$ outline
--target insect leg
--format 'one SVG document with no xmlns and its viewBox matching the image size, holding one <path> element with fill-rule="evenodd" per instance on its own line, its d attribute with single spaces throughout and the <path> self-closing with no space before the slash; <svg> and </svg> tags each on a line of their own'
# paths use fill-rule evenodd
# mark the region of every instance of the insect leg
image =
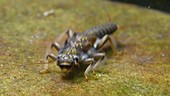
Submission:
<svg viewBox="0 0 170 96">
<path fill-rule="evenodd" d="M 50 43 L 50 47 L 49 45 L 46 51 L 44 60 L 46 64 L 43 64 L 42 66 L 42 70 L 41 68 L 40 73 L 47 73 L 48 71 L 48 58 L 50 58 L 54 60 L 55 62 L 56 58 L 53 54 L 49 54 L 51 53 L 51 48 L 55 47 L 54 48 L 58 51 L 60 50 L 62 46 L 59 44 L 60 43 L 62 43 L 61 40 L 62 42 L 64 37 L 66 40 L 71 37 L 72 37 L 73 33 L 74 32 L 70 29 L 68 30 L 64 32 L 55 38 L 57 39 L 53 40 L 56 41 L 60 42 L 58 44 L 57 42 L 55 42 L 51 44 Z M 67 34 L 67 38 L 66 36 Z"/>
<path fill-rule="evenodd" d="M 46 64 L 43 64 L 42 66 L 42 70 L 41 68 L 40 73 L 43 73 L 41 74 L 49 72 L 48 71 L 48 67 L 49 63 L 48 65 L 49 61 L 48 63 L 48 58 L 51 58 L 53 61 L 55 59 L 56 61 L 55 57 L 56 58 L 52 53 L 51 55 L 51 48 L 54 47 L 58 52 L 61 47 L 58 43 L 54 42 L 55 43 L 49 44 L 51 45 L 47 47 L 49 48 L 46 49 L 45 57 L 44 60 Z"/>
<path fill-rule="evenodd" d="M 51 48 L 53 48 L 53 47 L 58 51 L 62 48 L 60 44 L 56 42 L 55 42 L 51 44 Z"/>
<path fill-rule="evenodd" d="M 40 73 L 43 73 L 41 74 L 46 73 L 48 72 L 48 65 L 49 65 L 48 62 L 48 58 L 51 58 L 54 62 L 56 59 L 55 55 L 51 53 L 52 54 L 47 55 L 46 58 L 45 63 L 47 63 L 47 64 L 43 64 L 42 69 L 41 68 Z"/>
<path fill-rule="evenodd" d="M 59 41 L 57 42 L 53 42 L 51 45 L 51 49 L 52 48 L 54 47 L 58 52 L 62 47 L 58 42 L 63 40 L 60 39 L 63 39 L 65 35 L 66 34 L 67 34 L 67 38 L 64 39 L 68 40 L 67 39 L 72 37 L 73 35 L 73 31 L 70 29 L 69 29 L 63 33 L 58 37 L 57 36 L 55 41 Z"/>
<path fill-rule="evenodd" d="M 50 58 L 54 61 L 57 59 L 55 55 L 51 53 L 51 54 L 48 55 L 46 59 Z"/>
<path fill-rule="evenodd" d="M 69 28 L 66 32 L 69 39 L 70 38 L 73 36 L 73 31 L 70 29 Z"/>
<path fill-rule="evenodd" d="M 86 69 L 84 73 L 86 80 L 87 78 L 87 74 L 91 71 L 93 71 L 93 73 L 98 66 L 99 68 L 99 64 L 100 66 L 103 62 L 104 64 L 105 57 L 105 53 L 94 53 L 93 55 L 94 58 L 90 58 L 86 59 L 85 59 L 83 63 L 85 64 L 89 64 L 89 65 Z M 95 57 L 95 59 L 99 60 L 94 64 L 94 59 Z"/>
<path fill-rule="evenodd" d="M 84 73 L 85 78 L 87 79 L 87 75 L 92 69 L 94 63 L 94 59 L 92 58 L 87 58 L 89 59 L 85 59 L 83 63 L 86 64 L 90 65 L 86 68 L 86 69 Z"/>
<path fill-rule="evenodd" d="M 61 44 L 63 44 L 64 41 L 72 37 L 74 32 L 70 29 L 67 30 L 63 32 L 59 35 L 56 37 L 54 41 L 56 41 Z"/>
<path fill-rule="evenodd" d="M 103 64 L 106 58 L 105 53 L 95 53 L 94 52 L 93 57 L 98 60 L 98 61 L 93 65 L 92 70 L 94 74 L 96 68 Z"/>
<path fill-rule="evenodd" d="M 64 41 L 73 36 L 73 31 L 70 29 L 66 30 L 68 31 L 63 32 L 58 36 L 56 38 L 52 44 L 51 43 L 50 48 L 54 48 L 53 47 L 58 51 L 62 48 L 62 45 L 59 44 L 63 44 Z M 67 36 L 66 37 L 66 35 L 67 35 Z M 50 52 L 49 51 L 49 53 L 50 53 Z"/>
<path fill-rule="evenodd" d="M 109 41 L 111 47 L 114 52 L 116 51 L 116 47 L 117 45 L 115 41 L 116 40 L 112 40 L 114 39 L 109 36 L 110 35 L 105 35 L 100 41 L 97 45 L 97 49 L 101 48 L 102 47 L 103 47 L 106 42 Z"/>
</svg>

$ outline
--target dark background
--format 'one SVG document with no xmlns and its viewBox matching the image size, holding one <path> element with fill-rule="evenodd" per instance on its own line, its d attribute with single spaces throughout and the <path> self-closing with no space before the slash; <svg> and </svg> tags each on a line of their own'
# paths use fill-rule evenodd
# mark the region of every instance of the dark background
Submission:
<svg viewBox="0 0 170 96">
<path fill-rule="evenodd" d="M 149 8 L 148 7 L 153 9 L 160 10 L 165 12 L 170 13 L 170 0 L 109 0 L 112 1 L 117 1 L 125 3 L 129 3 L 134 4 L 145 7 Z"/>
</svg>

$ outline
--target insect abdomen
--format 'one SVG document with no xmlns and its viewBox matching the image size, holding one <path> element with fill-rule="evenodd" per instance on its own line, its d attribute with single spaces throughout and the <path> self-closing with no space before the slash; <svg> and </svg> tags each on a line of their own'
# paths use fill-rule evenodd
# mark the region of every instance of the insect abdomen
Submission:
<svg viewBox="0 0 170 96">
<path fill-rule="evenodd" d="M 94 27 L 91 28 L 85 31 L 85 33 L 91 35 L 91 34 L 96 36 L 100 38 L 101 38 L 106 35 L 108 34 L 109 35 L 113 33 L 117 30 L 117 25 L 112 23 L 107 23 L 107 24 Z"/>
</svg>

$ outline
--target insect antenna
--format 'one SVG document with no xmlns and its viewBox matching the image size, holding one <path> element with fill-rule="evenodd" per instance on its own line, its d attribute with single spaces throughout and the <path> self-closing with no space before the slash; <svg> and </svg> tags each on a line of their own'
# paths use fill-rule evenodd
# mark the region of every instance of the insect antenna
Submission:
<svg viewBox="0 0 170 96">
<path fill-rule="evenodd" d="M 112 20 L 112 19 L 108 11 L 104 5 L 102 3 L 102 6 L 104 10 L 105 11 L 108 18 L 108 21 L 111 22 Z"/>
<path fill-rule="evenodd" d="M 51 61 L 45 62 L 39 61 L 41 62 L 33 62 L 29 63 L 29 65 L 33 65 L 42 64 L 49 64 L 53 62 L 54 62 L 56 61 Z"/>
</svg>

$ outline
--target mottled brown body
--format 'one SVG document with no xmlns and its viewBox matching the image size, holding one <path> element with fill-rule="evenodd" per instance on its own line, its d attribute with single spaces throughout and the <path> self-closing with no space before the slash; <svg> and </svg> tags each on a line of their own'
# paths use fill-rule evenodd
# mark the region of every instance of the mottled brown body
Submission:
<svg viewBox="0 0 170 96">
<path fill-rule="evenodd" d="M 54 47 L 58 52 L 58 56 L 55 56 L 55 55 L 51 53 L 46 55 L 46 61 L 49 57 L 50 58 L 55 61 L 57 61 L 57 65 L 64 71 L 68 73 L 69 72 L 75 67 L 79 67 L 83 65 L 88 65 L 88 66 L 84 73 L 87 80 L 87 75 L 90 71 L 94 71 L 100 64 L 105 58 L 105 53 L 102 53 L 99 51 L 101 47 L 103 47 L 108 40 L 112 49 L 115 49 L 116 44 L 114 44 L 114 40 L 109 36 L 117 30 L 117 26 L 116 25 L 112 23 L 109 23 L 104 25 L 94 27 L 85 31 L 81 33 L 76 33 L 71 30 L 68 30 L 66 33 L 68 37 L 65 42 L 63 46 L 56 42 L 52 43 L 51 48 Z M 41 70 L 42 73 L 47 71 L 48 67 L 47 63 L 46 65 L 43 66 L 43 70 Z"/>
</svg>

